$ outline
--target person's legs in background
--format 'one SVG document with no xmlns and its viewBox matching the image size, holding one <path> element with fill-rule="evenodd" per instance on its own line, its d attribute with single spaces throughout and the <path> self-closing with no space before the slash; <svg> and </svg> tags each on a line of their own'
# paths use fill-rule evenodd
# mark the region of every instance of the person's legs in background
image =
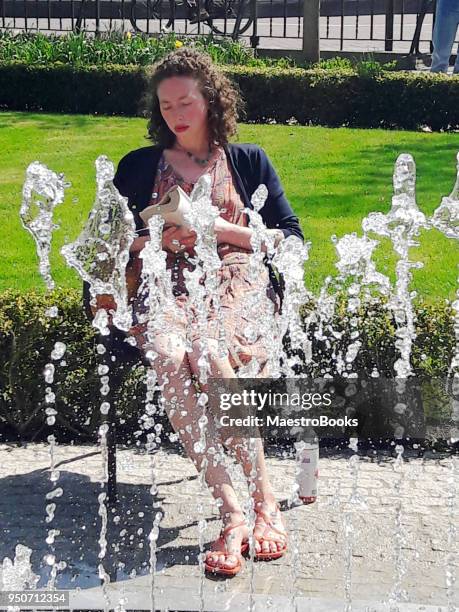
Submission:
<svg viewBox="0 0 459 612">
<path fill-rule="evenodd" d="M 456 58 L 453 70 L 453 74 L 459 76 L 459 43 L 456 52 Z M 459 25 L 459 0 L 458 3 L 456 13 L 456 19 Z"/>
<path fill-rule="evenodd" d="M 457 30 L 459 23 L 459 2 L 456 0 L 437 0 L 435 23 L 433 35 L 433 52 L 432 57 L 431 72 L 447 72 L 449 61 Z M 454 73 L 459 73 L 459 52 L 454 67 Z"/>
</svg>

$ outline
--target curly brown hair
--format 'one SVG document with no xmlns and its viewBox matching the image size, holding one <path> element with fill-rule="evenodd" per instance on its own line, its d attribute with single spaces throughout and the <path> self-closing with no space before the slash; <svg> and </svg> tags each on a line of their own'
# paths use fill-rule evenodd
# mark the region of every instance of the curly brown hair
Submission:
<svg viewBox="0 0 459 612">
<path fill-rule="evenodd" d="M 188 47 L 183 47 L 170 53 L 161 60 L 152 66 L 149 76 L 147 96 L 148 111 L 149 117 L 147 138 L 154 143 L 167 148 L 172 147 L 177 137 L 168 127 L 161 114 L 157 92 L 158 87 L 161 81 L 172 76 L 186 76 L 195 78 L 199 84 L 201 92 L 208 104 L 208 124 L 210 141 L 220 145 L 227 144 L 230 137 L 237 133 L 237 120 L 244 107 L 242 98 L 236 86 L 216 66 L 209 55 Z"/>
</svg>

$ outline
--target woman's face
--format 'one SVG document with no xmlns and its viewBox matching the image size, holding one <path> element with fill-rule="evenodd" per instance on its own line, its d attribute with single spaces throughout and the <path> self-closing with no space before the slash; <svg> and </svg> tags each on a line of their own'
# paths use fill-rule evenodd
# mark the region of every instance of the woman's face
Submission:
<svg viewBox="0 0 459 612">
<path fill-rule="evenodd" d="M 199 146 L 204 139 L 207 141 L 208 133 L 207 117 L 208 105 L 200 90 L 198 81 L 192 77 L 180 76 L 175 76 L 162 80 L 157 88 L 157 92 L 161 113 L 166 123 L 179 142 L 185 146 L 190 145 Z"/>
</svg>

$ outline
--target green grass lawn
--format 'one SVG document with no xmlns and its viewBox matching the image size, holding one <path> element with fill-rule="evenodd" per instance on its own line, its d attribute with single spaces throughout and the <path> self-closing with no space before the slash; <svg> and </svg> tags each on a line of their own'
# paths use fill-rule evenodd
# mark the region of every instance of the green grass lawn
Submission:
<svg viewBox="0 0 459 612">
<path fill-rule="evenodd" d="M 459 134 L 424 133 L 380 130 L 332 129 L 313 127 L 270 125 L 240 125 L 239 141 L 257 143 L 265 148 L 281 178 L 288 198 L 299 217 L 306 237 L 312 244 L 305 276 L 307 286 L 316 293 L 327 274 L 335 274 L 335 250 L 330 238 L 354 231 L 361 235 L 361 219 L 371 211 L 389 211 L 392 193 L 392 173 L 395 160 L 401 152 L 412 153 L 417 165 L 417 198 L 420 209 L 429 216 L 439 204 L 441 197 L 451 192 L 455 178 L 455 156 L 459 148 Z M 53 275 L 58 286 L 77 287 L 81 284 L 75 272 L 66 268 L 58 249 L 65 243 L 74 240 L 82 228 L 93 202 L 95 191 L 95 158 L 103 153 L 116 162 L 131 149 L 147 145 L 145 119 L 132 118 L 2 112 L 0 116 L 0 223 L 2 230 L 0 269 L 0 289 L 45 289 L 38 271 L 34 242 L 19 222 L 21 191 L 27 165 L 37 159 L 57 172 L 63 172 L 70 184 L 64 204 L 57 208 L 55 217 L 60 229 L 55 232 L 52 262 Z M 452 298 L 456 290 L 459 256 L 456 244 L 432 230 L 421 235 L 420 248 L 412 250 L 412 259 L 422 261 L 425 268 L 414 272 L 413 288 L 425 299 Z M 377 250 L 375 258 L 379 270 L 393 277 L 394 259 L 389 242 L 383 240 Z"/>
</svg>

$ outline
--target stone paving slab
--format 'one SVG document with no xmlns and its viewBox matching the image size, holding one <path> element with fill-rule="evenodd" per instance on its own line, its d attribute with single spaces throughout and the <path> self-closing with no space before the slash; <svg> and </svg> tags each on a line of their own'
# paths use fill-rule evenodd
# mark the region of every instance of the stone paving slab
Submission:
<svg viewBox="0 0 459 612">
<path fill-rule="evenodd" d="M 155 589 L 161 609 L 247 609 L 248 594 L 252 592 L 263 609 L 288 609 L 293 596 L 299 610 L 342 610 L 346 599 L 346 580 L 351 580 L 348 592 L 355 609 L 379 610 L 376 602 L 387 602 L 396 585 L 397 572 L 406 603 L 436 607 L 459 606 L 459 583 L 446 590 L 446 564 L 458 576 L 459 501 L 454 491 L 452 458 L 407 460 L 399 470 L 391 457 L 361 458 L 357 475 L 352 474 L 348 459 L 339 454 L 320 458 L 319 501 L 308 506 L 291 504 L 296 465 L 293 459 L 267 449 L 267 467 L 289 531 L 289 550 L 285 557 L 266 563 L 246 563 L 242 572 L 232 580 L 202 578 L 197 556 L 219 533 L 218 511 L 190 461 L 175 449 L 162 449 L 153 458 L 141 451 L 120 448 L 117 453 L 119 502 L 115 519 L 115 531 L 108 540 L 117 543 L 118 577 L 110 586 L 118 603 L 122 588 L 136 598 L 127 605 L 147 610 L 150 600 L 150 550 L 148 538 L 156 512 L 163 514 L 157 543 Z M 0 560 L 14 557 L 15 545 L 22 544 L 32 549 L 32 569 L 40 577 L 39 588 L 45 587 L 50 572 L 42 558 L 50 552 L 69 566 L 57 576 L 57 587 L 70 589 L 79 598 L 94 598 L 94 607 L 103 595 L 97 573 L 101 519 L 98 500 L 103 476 L 102 459 L 95 446 L 59 445 L 54 453 L 60 476 L 54 485 L 50 481 L 48 444 L 32 444 L 22 447 L 0 444 Z M 247 500 L 247 489 L 241 469 L 228 458 L 239 499 Z M 53 521 L 45 523 L 45 505 L 56 503 Z M 49 529 L 58 529 L 53 546 L 44 542 Z M 45 494 L 61 486 L 63 495 L 46 501 Z M 221 608 L 213 601 L 205 598 L 217 596 L 227 603 Z M 152 469 L 158 494 L 151 496 Z M 200 541 L 198 523 L 203 520 L 206 527 Z M 200 587 L 205 595 L 203 608 L 198 597 Z M 186 594 L 181 605 L 178 593 Z M 400 561 L 396 563 L 397 541 Z"/>
<path fill-rule="evenodd" d="M 154 605 L 157 610 L 169 610 L 217 612 L 223 611 L 240 612 L 247 612 L 251 601 L 253 612 L 313 612 L 343 612 L 344 606 L 342 600 L 327 598 L 281 596 L 256 594 L 250 599 L 249 594 L 232 591 L 230 587 L 220 593 L 204 588 L 202 599 L 198 596 L 200 583 L 198 579 L 184 579 L 179 589 L 170 579 L 168 583 L 161 576 L 156 583 Z M 146 577 L 133 580 L 124 590 L 118 585 L 110 585 L 106 591 L 106 596 L 111 605 L 115 605 L 121 600 L 127 606 L 140 610 L 152 610 L 150 595 L 151 589 L 150 580 Z M 87 606 L 99 605 L 103 607 L 105 599 L 101 588 L 72 594 L 70 602 L 73 607 L 83 609 Z M 352 600 L 352 612 L 390 612 L 390 606 L 386 603 L 376 603 L 370 600 Z M 398 603 L 397 612 L 449 612 L 446 606 L 429 606 L 410 603 Z"/>
</svg>

